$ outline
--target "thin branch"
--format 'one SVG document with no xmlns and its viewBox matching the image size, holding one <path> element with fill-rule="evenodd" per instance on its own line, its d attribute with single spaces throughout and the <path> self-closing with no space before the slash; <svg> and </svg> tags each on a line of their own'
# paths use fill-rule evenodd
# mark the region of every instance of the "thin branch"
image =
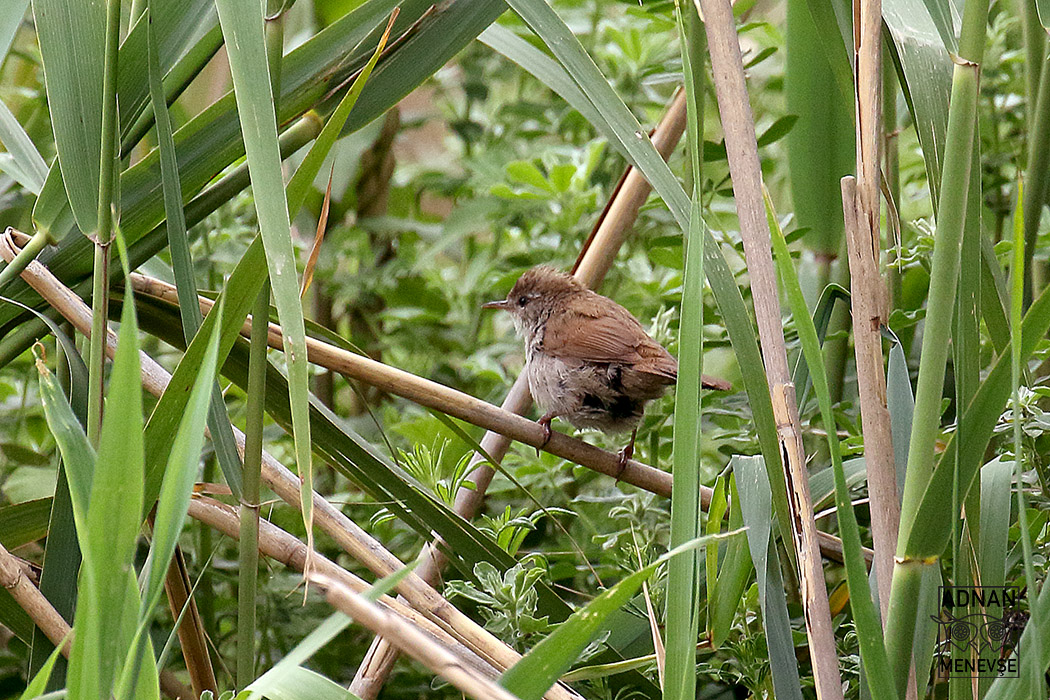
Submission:
<svg viewBox="0 0 1050 700">
<path fill-rule="evenodd" d="M 339 566 L 318 552 L 309 553 L 305 544 L 292 535 L 263 518 L 260 522 L 258 541 L 258 552 L 298 572 L 304 572 L 307 557 L 311 557 L 311 567 L 316 572 L 337 580 L 355 592 L 362 593 L 372 587 L 366 581 Z M 400 600 L 389 596 L 383 596 L 378 600 L 392 612 L 408 620 L 438 641 L 454 651 L 479 669 L 485 670 L 495 678 L 498 672 L 487 659 L 480 657 L 423 614 Z M 188 513 L 190 517 L 236 540 L 240 537 L 238 516 L 230 506 L 207 497 L 195 497 L 190 503 Z"/>
</svg>

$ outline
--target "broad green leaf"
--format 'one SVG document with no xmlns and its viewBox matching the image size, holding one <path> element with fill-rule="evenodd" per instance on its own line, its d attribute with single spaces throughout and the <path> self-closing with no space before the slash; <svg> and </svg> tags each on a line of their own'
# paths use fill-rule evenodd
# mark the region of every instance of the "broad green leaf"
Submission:
<svg viewBox="0 0 1050 700">
<path fill-rule="evenodd" d="M 1007 559 L 1008 535 L 1011 519 L 1011 508 L 1010 497 L 1012 489 L 1013 471 L 1013 462 L 996 458 L 983 466 L 981 470 L 981 499 L 979 568 L 982 585 L 993 586 L 1005 585 Z"/>
<path fill-rule="evenodd" d="M 708 626 L 712 645 L 718 648 L 728 639 L 736 612 L 753 567 L 746 538 L 734 538 L 725 544 L 721 565 L 718 572 L 716 585 L 712 586 L 709 578 L 708 613 Z M 731 506 L 729 513 L 729 526 L 731 530 L 739 530 L 744 526 L 740 510 L 735 477 L 730 471 L 726 479 L 730 494 Z"/>
<path fill-rule="evenodd" d="M 810 229 L 804 238 L 808 247 L 826 254 L 838 254 L 841 245 L 843 224 L 840 178 L 853 170 L 855 163 L 852 78 L 838 89 L 830 89 L 839 75 L 850 76 L 849 64 L 837 25 L 816 24 L 809 5 L 818 3 L 830 10 L 830 0 L 788 0 L 787 5 L 787 53 L 784 79 L 788 113 L 797 115 L 798 119 L 786 140 L 794 212 L 800 227 Z M 828 46 L 837 48 L 834 54 L 839 71 L 832 70 Z"/>
<path fill-rule="evenodd" d="M 0 543 L 9 551 L 44 537 L 47 533 L 52 504 L 52 498 L 44 498 L 0 507 Z"/>
<path fill-rule="evenodd" d="M 261 3 L 251 0 L 216 0 L 221 25 L 226 42 L 257 214 L 274 298 L 280 320 L 288 370 L 296 462 L 301 480 L 301 507 L 307 535 L 308 548 L 313 549 L 313 472 L 311 464 L 309 409 L 309 373 L 302 308 L 299 299 L 295 255 L 291 237 L 289 214 L 282 175 L 275 111 L 267 60 Z"/>
<path fill-rule="evenodd" d="M 274 681 L 262 695 L 272 700 L 359 700 L 356 696 L 338 684 L 314 671 L 300 666 L 291 667 L 284 675 Z"/>
<path fill-rule="evenodd" d="M 64 0 L 34 0 L 34 11 L 44 70 L 48 102 L 58 153 L 57 163 L 62 163 L 63 182 L 78 225 L 83 232 L 94 232 L 98 210 L 103 100 L 103 79 L 105 44 L 106 0 L 84 0 L 80 2 L 68 2 Z"/>
<path fill-rule="evenodd" d="M 809 481 L 812 501 L 816 510 L 822 508 L 826 501 L 833 498 L 835 486 L 834 477 L 834 470 L 831 466 L 811 474 Z M 842 462 L 847 488 L 851 489 L 858 484 L 864 483 L 866 475 L 866 464 L 863 456 Z"/>
<path fill-rule="evenodd" d="M 141 14 L 122 41 L 119 53 L 117 88 L 120 101 L 121 115 L 121 134 L 126 135 L 136 122 L 140 115 L 149 110 L 150 93 L 149 72 L 145 68 L 148 61 L 150 24 L 156 38 L 156 45 L 153 49 L 157 66 L 162 75 L 166 75 L 200 37 L 217 23 L 213 2 L 209 0 L 183 0 L 179 2 L 150 2 L 150 12 Z"/>
<path fill-rule="evenodd" d="M 124 303 L 117 348 L 113 364 L 94 474 L 91 483 L 85 530 L 77 529 L 84 560 L 81 577 L 81 590 L 74 625 L 74 640 L 69 669 L 69 690 L 78 697 L 108 697 L 114 686 L 120 663 L 126 656 L 129 638 L 120 633 L 129 601 L 129 576 L 134 582 L 133 567 L 135 547 L 141 525 L 144 453 L 143 440 L 142 394 L 137 325 L 133 303 Z"/>
<path fill-rule="evenodd" d="M 911 432 L 912 416 L 914 408 L 914 400 L 907 362 L 901 343 L 895 337 L 890 349 L 887 371 L 887 404 L 891 420 L 891 432 L 894 448 L 898 493 L 902 491 L 906 472 L 908 453 L 908 439 Z"/>
</svg>

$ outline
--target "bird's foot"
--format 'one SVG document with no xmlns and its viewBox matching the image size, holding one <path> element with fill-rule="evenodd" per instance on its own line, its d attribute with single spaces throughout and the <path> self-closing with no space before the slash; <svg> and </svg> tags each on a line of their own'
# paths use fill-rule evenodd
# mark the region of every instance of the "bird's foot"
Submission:
<svg viewBox="0 0 1050 700">
<path fill-rule="evenodd" d="M 538 456 L 539 458 L 540 450 L 548 444 L 552 437 L 553 432 L 551 427 L 551 423 L 556 414 L 549 412 L 541 417 L 537 422 L 542 427 L 544 439 L 540 445 L 536 447 L 537 458 Z"/>
<path fill-rule="evenodd" d="M 633 456 L 636 431 L 633 431 L 630 441 L 618 454 L 618 470 L 614 480 L 619 481 L 629 462 Z"/>
</svg>

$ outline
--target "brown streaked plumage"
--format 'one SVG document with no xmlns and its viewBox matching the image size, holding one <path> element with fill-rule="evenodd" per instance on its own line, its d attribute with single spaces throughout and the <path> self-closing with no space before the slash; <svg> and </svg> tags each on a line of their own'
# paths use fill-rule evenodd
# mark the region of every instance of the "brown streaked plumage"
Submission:
<svg viewBox="0 0 1050 700">
<path fill-rule="evenodd" d="M 576 428 L 594 428 L 606 432 L 632 431 L 631 440 L 621 453 L 621 464 L 625 466 L 633 451 L 635 433 L 647 402 L 660 397 L 677 379 L 678 364 L 674 357 L 648 335 L 636 318 L 619 304 L 584 287 L 573 277 L 548 266 L 539 266 L 526 271 L 517 281 L 506 299 L 487 303 L 483 307 L 507 310 L 511 315 L 517 332 L 525 341 L 527 375 L 533 398 L 545 412 L 540 421 L 549 440 L 551 419 L 561 416 Z M 704 388 L 729 390 L 728 382 L 703 375 Z"/>
</svg>

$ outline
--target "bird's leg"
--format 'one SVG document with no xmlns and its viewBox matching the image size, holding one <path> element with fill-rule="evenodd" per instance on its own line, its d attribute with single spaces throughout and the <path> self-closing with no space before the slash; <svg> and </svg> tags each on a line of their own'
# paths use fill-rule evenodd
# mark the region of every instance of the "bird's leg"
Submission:
<svg viewBox="0 0 1050 700">
<path fill-rule="evenodd" d="M 618 482 L 626 468 L 628 463 L 633 456 L 635 442 L 637 433 L 637 428 L 632 433 L 629 443 L 619 452 L 619 469 L 615 478 Z"/>
<path fill-rule="evenodd" d="M 537 457 L 539 457 L 540 450 L 548 444 L 551 439 L 553 432 L 551 426 L 551 422 L 557 415 L 554 411 L 549 411 L 536 421 L 543 429 L 544 438 L 542 443 L 536 447 Z"/>
</svg>

